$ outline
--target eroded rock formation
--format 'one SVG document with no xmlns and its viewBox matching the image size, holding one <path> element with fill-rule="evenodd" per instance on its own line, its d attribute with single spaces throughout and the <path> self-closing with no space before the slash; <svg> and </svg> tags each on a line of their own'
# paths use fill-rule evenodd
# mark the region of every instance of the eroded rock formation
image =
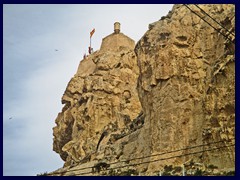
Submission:
<svg viewBox="0 0 240 180">
<path fill-rule="evenodd" d="M 235 31 L 234 5 L 199 5 L 200 9 L 194 5 L 187 6 L 198 14 L 221 32 L 230 38 L 228 40 L 214 29 L 183 5 L 175 5 L 172 11 L 165 17 L 159 21 L 149 25 L 149 29 L 137 44 L 135 49 L 140 70 L 139 87 L 139 95 L 143 110 L 146 116 L 145 120 L 149 127 L 151 134 L 151 143 L 152 153 L 165 152 L 185 147 L 189 147 L 223 140 L 227 140 L 221 143 L 212 145 L 211 147 L 217 147 L 228 144 L 235 141 L 235 54 L 234 41 L 235 37 L 231 34 Z M 235 161 L 234 152 L 234 146 L 229 148 L 221 149 L 214 151 L 201 153 L 188 157 L 173 159 L 174 163 L 182 163 L 188 159 L 193 157 L 196 161 L 214 164 L 220 167 L 232 167 Z M 228 29 L 228 32 L 211 19 L 208 15 L 204 14 L 201 9 L 208 13 L 211 17 Z M 183 154 L 190 151 L 182 151 Z M 206 146 L 205 150 L 211 146 Z"/>
<path fill-rule="evenodd" d="M 78 163 L 85 158 L 96 153 L 101 146 L 108 143 L 114 143 L 117 134 L 123 136 L 130 131 L 129 124 L 138 116 L 141 111 L 141 107 L 136 88 L 139 71 L 136 61 L 136 56 L 133 50 L 135 45 L 134 41 L 122 33 L 118 32 L 110 35 L 104 39 L 100 50 L 93 53 L 81 61 L 77 72 L 68 84 L 67 88 L 62 98 L 62 102 L 65 106 L 63 107 L 62 112 L 58 114 L 56 121 L 57 126 L 53 128 L 54 133 L 54 145 L 53 149 L 58 153 L 65 162 L 65 167 L 74 163 Z"/>
<path fill-rule="evenodd" d="M 194 5 L 175 5 L 168 15 L 149 25 L 149 29 L 139 41 L 133 52 L 134 42 L 130 39 L 117 31 L 104 39 L 100 50 L 91 55 L 80 63 L 78 71 L 69 83 L 61 101 L 66 105 L 59 114 L 56 120 L 57 125 L 54 129 L 54 150 L 60 154 L 65 163 L 65 168 L 58 170 L 55 175 L 93 175 L 117 175 L 125 172 L 143 175 L 159 175 L 159 171 L 166 170 L 174 174 L 175 170 L 170 165 L 176 166 L 176 172 L 180 174 L 179 166 L 185 163 L 186 167 L 201 167 L 201 171 L 212 173 L 207 167 L 216 167 L 220 169 L 235 168 L 235 149 L 233 145 L 235 141 L 235 24 L 235 6 L 227 4 L 219 4 L 215 5 L 199 5 L 200 9 Z M 86 170 L 76 170 L 88 167 L 94 167 L 92 171 Z M 212 28 L 205 21 L 213 25 L 216 29 Z M 192 12 L 188 8 L 198 14 L 201 18 Z M 220 23 L 223 27 L 219 26 L 214 20 Z M 77 163 L 74 167 L 68 166 Z M 191 154 L 198 151 L 202 152 Z M 156 154 L 164 155 L 153 156 Z M 190 149 L 195 146 L 199 147 Z"/>
</svg>

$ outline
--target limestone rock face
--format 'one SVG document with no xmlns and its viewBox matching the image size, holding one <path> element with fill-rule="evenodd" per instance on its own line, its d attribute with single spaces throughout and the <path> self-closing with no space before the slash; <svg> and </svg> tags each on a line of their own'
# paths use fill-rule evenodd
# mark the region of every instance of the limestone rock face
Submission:
<svg viewBox="0 0 240 180">
<path fill-rule="evenodd" d="M 215 148 L 235 142 L 235 49 L 234 44 L 230 40 L 235 41 L 235 36 L 229 33 L 235 33 L 235 5 L 199 5 L 204 11 L 230 31 L 228 32 L 220 26 L 193 4 L 188 6 L 229 38 L 228 40 L 183 5 L 175 5 L 170 13 L 159 21 L 149 25 L 149 29 L 137 44 L 135 50 L 140 71 L 138 90 L 140 99 L 145 116 L 145 125 L 149 127 L 152 154 L 162 152 L 166 152 L 174 150 L 214 142 L 225 141 L 204 147 L 206 149 L 214 147 Z M 220 167 L 234 167 L 235 155 L 234 146 L 223 148 L 186 157 L 169 160 L 168 163 L 183 163 L 192 158 L 199 162 L 203 162 L 209 164 L 214 164 Z M 153 169 L 156 163 L 148 166 Z M 203 150 L 203 146 L 195 150 Z M 190 152 L 186 149 L 182 154 Z"/>
<path fill-rule="evenodd" d="M 139 69 L 137 65 L 136 56 L 134 52 L 134 41 L 121 33 L 116 34 L 114 33 L 104 39 L 100 50 L 93 53 L 85 59 L 81 61 L 77 72 L 70 81 L 62 98 L 62 103 L 65 105 L 55 121 L 57 125 L 53 128 L 54 140 L 53 149 L 58 153 L 65 162 L 65 167 L 74 163 L 78 163 L 82 160 L 99 151 L 102 146 L 113 143 L 116 140 L 113 138 L 119 134 L 123 134 L 129 131 L 128 125 L 138 116 L 141 111 L 141 107 L 136 88 Z M 111 47 L 110 51 L 107 47 Z"/>
<path fill-rule="evenodd" d="M 235 168 L 235 99 L 235 6 L 228 4 L 198 5 L 201 9 L 194 5 L 187 6 L 201 16 L 203 20 L 193 13 L 184 5 L 174 5 L 172 11 L 158 21 L 148 25 L 149 29 L 134 47 L 134 42 L 129 38 L 118 31 L 103 39 L 100 50 L 81 61 L 77 72 L 69 83 L 61 101 L 65 105 L 55 121 L 57 125 L 54 129 L 54 150 L 59 153 L 61 157 L 65 162 L 65 167 L 54 172 L 50 175 L 159 175 L 159 172 L 181 175 L 181 165 L 185 164 L 186 174 L 197 173 L 197 168 L 209 175 L 221 173 L 215 167 L 222 169 Z M 205 20 L 215 27 L 217 31 L 207 24 Z M 176 166 L 175 170 L 168 165 Z M 220 23 L 223 27 L 217 24 L 214 20 Z"/>
</svg>

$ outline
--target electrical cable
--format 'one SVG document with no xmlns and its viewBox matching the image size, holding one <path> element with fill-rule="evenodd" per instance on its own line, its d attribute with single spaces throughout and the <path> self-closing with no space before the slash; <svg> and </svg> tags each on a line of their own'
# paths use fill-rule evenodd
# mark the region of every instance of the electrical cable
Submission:
<svg viewBox="0 0 240 180">
<path fill-rule="evenodd" d="M 179 151 L 191 149 L 204 146 L 208 146 L 212 144 L 216 144 L 222 142 L 227 142 L 222 140 L 223 141 L 210 142 L 212 143 L 197 145 L 198 146 L 193 146 L 189 147 L 176 150 L 166 152 L 157 154 L 155 154 L 147 156 L 139 157 L 126 160 L 119 161 L 111 163 L 107 164 L 109 165 L 113 165 L 114 164 L 127 162 L 135 160 L 148 158 L 151 157 L 159 156 L 172 153 L 174 152 L 178 152 Z M 68 172 L 78 171 L 88 169 L 96 167 L 94 166 L 89 166 L 91 167 L 80 168 L 72 170 L 68 170 L 60 172 L 56 172 L 50 173 L 50 175 L 59 174 L 63 173 Z"/>
<path fill-rule="evenodd" d="M 115 164 L 123 162 L 127 162 L 135 160 L 144 159 L 146 158 L 158 156 L 167 154 L 180 151 L 185 150 L 191 149 L 204 146 L 207 146 L 211 144 L 215 144 L 221 142 L 226 142 L 224 141 L 217 141 L 219 142 L 214 142 L 206 144 L 199 145 L 181 149 L 170 151 L 158 154 L 151 155 L 147 156 L 134 158 L 126 160 L 119 161 L 111 163 L 108 164 L 110 165 Z M 174 156 L 166 158 L 158 159 L 159 160 L 150 161 L 134 164 L 112 168 L 107 169 L 107 170 L 111 169 L 115 169 L 123 167 L 132 166 L 147 163 L 152 162 L 169 159 L 173 158 L 180 157 L 187 155 L 195 154 L 203 152 L 217 149 L 225 147 L 227 147 L 235 145 L 235 144 L 227 146 L 222 146 L 218 148 L 209 149 L 202 151 L 195 152 L 191 153 Z M 224 34 L 216 28 L 203 18 L 197 13 L 191 9 L 188 5 L 184 4 L 183 5 L 185 6 L 193 13 L 198 16 L 198 17 L 204 21 L 209 25 L 215 30 L 230 41 L 231 42 L 235 44 L 228 36 Z M 228 30 L 218 22 L 214 19 L 207 13 L 201 8 L 197 5 L 194 5 L 197 7 L 204 13 L 209 17 L 215 22 L 230 33 L 235 37 L 235 35 Z M 77 169 L 66 171 L 51 173 L 48 175 L 60 174 L 65 172 L 69 172 L 78 171 L 91 168 L 93 168 L 96 166 L 90 166 L 92 167 L 88 167 Z M 84 173 L 86 174 L 93 173 L 91 172 L 87 172 L 89 173 Z M 79 175 L 83 175 L 81 174 L 76 174 Z"/>
<path fill-rule="evenodd" d="M 131 164 L 117 167 L 104 169 L 106 170 L 110 170 L 122 168 L 131 166 L 135 166 L 143 164 L 155 162 L 160 161 L 167 160 L 169 159 L 181 157 L 191 155 L 205 152 L 210 151 L 217 150 L 223 148 L 232 147 L 230 146 L 235 146 L 235 144 L 230 144 L 232 145 L 217 147 L 219 148 L 213 148 L 200 151 L 198 151 L 190 153 L 180 155 L 172 156 L 165 158 L 158 159 L 150 161 L 147 161 L 139 163 Z M 92 170 L 91 172 L 87 172 L 75 174 L 76 175 L 92 174 L 93 174 Z M 101 169 L 99 172 L 102 171 Z"/>
<path fill-rule="evenodd" d="M 235 38 L 235 36 L 236 35 L 231 32 L 220 23 L 213 18 L 205 11 L 200 7 L 198 5 L 194 4 L 197 8 L 198 8 L 205 14 L 215 22 L 223 28 L 228 32 L 234 36 Z"/>
<path fill-rule="evenodd" d="M 226 142 L 222 140 L 221 141 L 217 141 L 205 144 L 197 145 L 198 146 L 193 146 L 185 148 L 175 150 L 171 151 L 163 152 L 165 153 L 160 153 L 152 155 L 139 157 L 126 160 L 116 161 L 118 162 L 109 163 L 109 165 L 125 162 L 133 161 L 134 160 L 143 159 L 151 157 L 163 155 L 171 153 L 180 151 L 185 150 L 191 149 L 204 146 L 208 146 L 212 144 L 220 143 L 221 142 Z M 95 167 L 93 166 L 89 167 L 87 167 L 83 168 L 75 169 L 72 171 L 77 171 L 87 169 Z M 67 170 L 66 172 L 68 172 Z"/>
<path fill-rule="evenodd" d="M 231 39 L 216 28 L 207 21 L 201 17 L 201 16 L 191 9 L 188 5 L 184 4 L 183 5 L 185 6 L 193 13 L 198 16 L 198 17 L 204 21 L 215 30 L 227 39 L 232 43 L 235 44 L 235 42 Z"/>
</svg>

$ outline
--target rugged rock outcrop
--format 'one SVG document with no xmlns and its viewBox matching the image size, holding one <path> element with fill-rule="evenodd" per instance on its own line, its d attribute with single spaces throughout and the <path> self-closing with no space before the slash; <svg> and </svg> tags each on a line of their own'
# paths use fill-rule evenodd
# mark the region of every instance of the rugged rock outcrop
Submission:
<svg viewBox="0 0 240 180">
<path fill-rule="evenodd" d="M 235 52 L 234 42 L 235 20 L 234 16 L 235 10 L 234 5 L 226 5 L 201 5 L 197 6 L 193 5 L 186 6 L 182 5 L 175 5 L 170 13 L 159 21 L 149 25 L 149 29 L 137 44 L 135 49 L 137 56 L 140 72 L 138 90 L 145 117 L 145 123 L 151 131 L 151 153 L 155 153 L 171 151 L 177 149 L 215 142 L 224 141 L 220 143 L 212 145 L 211 147 L 218 147 L 235 142 Z M 172 159 L 173 163 L 183 163 L 188 159 L 193 158 L 197 161 L 216 165 L 221 168 L 234 166 L 235 158 L 234 146 L 226 148 L 222 148 L 214 151 L 206 152 L 182 158 Z M 187 7 L 201 16 L 203 20 L 193 13 Z M 204 21 L 205 20 L 218 30 L 221 34 Z M 214 21 L 215 20 L 228 30 L 227 31 Z M 183 150 L 183 154 L 189 152 L 189 150 Z M 203 146 L 197 150 L 203 150 Z M 223 34 L 230 39 L 224 38 Z M 211 146 L 206 146 L 205 150 Z"/>
<path fill-rule="evenodd" d="M 235 166 L 235 46 L 235 5 L 221 4 L 212 5 L 175 5 L 168 15 L 149 25 L 149 29 L 135 46 L 135 52 L 133 51 L 134 45 L 133 41 L 117 31 L 104 39 L 100 50 L 89 56 L 81 62 L 77 73 L 69 83 L 62 99 L 65 106 L 56 119 L 57 125 L 54 129 L 54 150 L 60 154 L 65 163 L 65 167 L 51 174 L 54 175 L 157 175 L 161 172 L 173 174 L 181 174 L 181 166 L 185 163 L 186 173 L 195 174 L 200 172 L 219 175 L 221 170 L 234 170 Z"/>
<path fill-rule="evenodd" d="M 62 98 L 62 103 L 65 105 L 56 119 L 57 126 L 53 128 L 54 140 L 53 149 L 58 153 L 65 162 L 65 166 L 81 162 L 84 158 L 92 156 L 104 145 L 114 143 L 119 136 L 123 136 L 131 131 L 130 125 L 133 121 L 141 112 L 141 107 L 136 88 L 139 71 L 134 50 L 135 44 L 133 40 L 119 32 L 115 32 L 104 39 L 100 50 L 93 53 L 81 61 L 77 72 L 68 84 L 67 88 Z"/>
</svg>

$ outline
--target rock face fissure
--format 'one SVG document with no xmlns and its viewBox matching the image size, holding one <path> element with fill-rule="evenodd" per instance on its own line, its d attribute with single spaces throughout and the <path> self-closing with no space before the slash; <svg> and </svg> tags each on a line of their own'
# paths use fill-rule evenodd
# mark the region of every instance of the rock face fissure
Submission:
<svg viewBox="0 0 240 180">
<path fill-rule="evenodd" d="M 69 83 L 61 101 L 65 105 L 55 121 L 57 125 L 53 128 L 54 140 L 53 148 L 65 162 L 65 169 L 57 170 L 63 175 L 78 175 L 66 167 L 81 168 L 93 166 L 97 168 L 87 175 L 123 175 L 127 173 L 137 175 L 158 175 L 159 171 L 169 169 L 167 165 L 179 166 L 185 164 L 187 174 L 190 167 L 193 174 L 199 172 L 196 167 L 201 163 L 201 172 L 212 172 L 207 167 L 222 169 L 235 169 L 235 147 L 230 145 L 235 144 L 235 44 L 235 6 L 231 4 L 208 5 L 198 5 L 202 10 L 193 4 L 187 6 L 219 30 L 222 33 L 218 32 L 183 5 L 174 5 L 172 11 L 158 21 L 149 25 L 149 29 L 135 46 L 134 41 L 120 32 L 120 23 L 115 23 L 114 33 L 104 38 L 100 49 L 81 61 L 77 72 Z M 123 165 L 129 165 L 139 162 L 139 166 L 131 166 L 119 169 L 108 170 Z M 169 174 L 176 174 L 182 171 L 177 168 Z M 212 20 L 210 16 L 225 27 L 228 31 Z M 186 149 L 197 145 L 207 144 L 193 149 Z M 166 152 L 164 156 L 152 156 L 152 155 Z M 184 154 L 194 153 L 198 151 L 203 152 L 185 156 Z M 166 153 L 178 149 L 184 149 L 173 153 Z M 147 157 L 142 159 L 130 160 L 139 157 Z M 88 170 L 78 171 L 80 175 Z M 161 158 L 167 158 L 167 160 L 156 161 Z M 204 151 L 215 147 L 216 150 Z M 184 155 L 176 158 L 169 157 Z M 228 39 L 221 35 L 226 34 Z M 106 166 L 100 167 L 99 163 Z M 216 169 L 215 173 L 219 173 Z"/>
</svg>

